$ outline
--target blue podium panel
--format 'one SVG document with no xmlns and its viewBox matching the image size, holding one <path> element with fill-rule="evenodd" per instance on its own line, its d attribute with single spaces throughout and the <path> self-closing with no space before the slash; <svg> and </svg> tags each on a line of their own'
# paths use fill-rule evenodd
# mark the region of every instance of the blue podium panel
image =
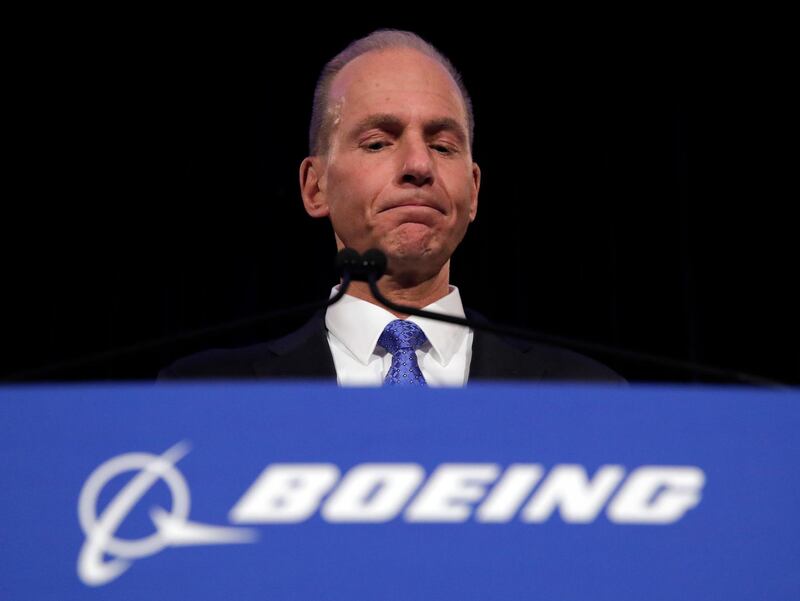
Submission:
<svg viewBox="0 0 800 601">
<path fill-rule="evenodd" d="M 800 599 L 800 392 L 725 388 L 478 385 L 461 390 L 416 389 L 408 399 L 398 390 L 340 388 L 315 384 L 196 384 L 11 387 L 0 389 L 0 600 L 74 599 L 399 600 L 499 599 L 616 600 Z"/>
</svg>

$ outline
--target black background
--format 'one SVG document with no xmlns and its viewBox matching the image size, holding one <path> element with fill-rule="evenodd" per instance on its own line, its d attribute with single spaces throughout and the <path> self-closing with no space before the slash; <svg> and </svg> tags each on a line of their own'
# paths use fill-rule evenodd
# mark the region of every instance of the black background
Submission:
<svg viewBox="0 0 800 601">
<path fill-rule="evenodd" d="M 297 170 L 304 157 L 313 88 L 322 65 L 350 41 L 380 27 L 411 28 L 445 52 L 461 71 L 473 99 L 476 121 L 475 157 L 483 172 L 478 218 L 453 259 L 452 278 L 466 304 L 499 322 L 757 374 L 789 383 L 800 384 L 797 307 L 796 186 L 791 182 L 786 87 L 791 80 L 768 30 L 723 32 L 710 26 L 694 31 L 645 18 L 632 27 L 609 17 L 601 23 L 506 15 L 498 27 L 474 14 L 464 23 L 415 17 L 336 20 L 310 12 L 296 18 L 172 19 L 67 15 L 25 21 L 10 57 L 8 126 L 11 155 L 4 213 L 3 376 L 20 380 L 26 372 L 78 357 L 326 297 L 333 283 L 335 246 L 328 222 L 307 217 L 300 201 Z M 84 366 L 28 375 L 33 380 L 154 378 L 159 368 L 180 356 L 202 348 L 242 344 L 286 333 L 304 321 L 303 315 Z M 600 357 L 632 380 L 692 380 L 692 375 Z"/>
</svg>

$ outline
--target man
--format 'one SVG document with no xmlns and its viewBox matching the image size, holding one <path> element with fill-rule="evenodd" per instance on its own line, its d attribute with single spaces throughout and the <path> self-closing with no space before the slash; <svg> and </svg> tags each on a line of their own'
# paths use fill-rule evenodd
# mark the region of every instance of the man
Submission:
<svg viewBox="0 0 800 601">
<path fill-rule="evenodd" d="M 350 45 L 324 68 L 316 89 L 310 132 L 310 155 L 300 165 L 300 187 L 305 209 L 313 218 L 330 218 L 338 247 L 363 251 L 379 247 L 388 257 L 388 270 L 378 284 L 383 294 L 396 303 L 464 317 L 458 289 L 449 284 L 450 258 L 477 214 L 481 173 L 472 156 L 473 119 L 470 98 L 450 62 L 425 41 L 410 32 L 378 31 Z M 282 339 L 239 350 L 213 351 L 183 360 L 163 372 L 161 377 L 335 377 L 341 385 L 397 384 L 459 386 L 480 378 L 619 380 L 618 376 L 598 363 L 569 351 L 533 344 L 512 344 L 496 337 L 449 324 L 391 313 L 376 303 L 364 282 L 353 282 L 343 299 L 298 331 Z"/>
</svg>

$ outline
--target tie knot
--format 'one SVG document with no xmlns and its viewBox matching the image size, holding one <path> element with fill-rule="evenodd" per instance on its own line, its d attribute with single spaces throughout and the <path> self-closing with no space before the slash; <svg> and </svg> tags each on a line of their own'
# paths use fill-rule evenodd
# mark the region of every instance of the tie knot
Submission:
<svg viewBox="0 0 800 601">
<path fill-rule="evenodd" d="M 378 340 L 378 344 L 388 351 L 392 356 L 400 350 L 416 350 L 426 342 L 427 338 L 419 326 L 412 322 L 403 320 L 394 320 L 386 326 Z"/>
</svg>

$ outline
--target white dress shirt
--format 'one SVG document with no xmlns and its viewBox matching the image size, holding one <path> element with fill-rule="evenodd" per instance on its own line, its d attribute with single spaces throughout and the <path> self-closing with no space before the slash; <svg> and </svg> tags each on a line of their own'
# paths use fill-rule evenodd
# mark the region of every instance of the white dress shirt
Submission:
<svg viewBox="0 0 800 601">
<path fill-rule="evenodd" d="M 376 343 L 387 324 L 397 318 L 385 308 L 346 294 L 341 300 L 327 309 L 325 321 L 328 332 L 328 340 L 337 374 L 337 380 L 340 386 L 381 386 L 391 364 L 391 355 Z M 421 370 L 429 386 L 463 386 L 467 383 L 472 351 L 473 331 L 467 327 L 411 316 L 407 319 L 418 325 L 429 339 L 416 353 Z M 465 316 L 458 289 L 451 285 L 449 294 L 423 309 L 459 317 Z M 339 290 L 337 285 L 332 291 L 332 296 Z"/>
</svg>

